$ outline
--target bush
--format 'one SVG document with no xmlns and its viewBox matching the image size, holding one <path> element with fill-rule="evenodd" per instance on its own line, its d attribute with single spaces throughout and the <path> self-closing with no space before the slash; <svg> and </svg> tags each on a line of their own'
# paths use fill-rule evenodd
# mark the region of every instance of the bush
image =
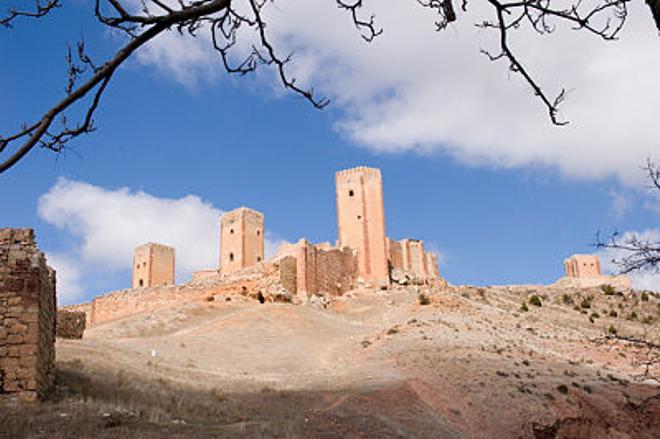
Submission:
<svg viewBox="0 0 660 439">
<path fill-rule="evenodd" d="M 573 300 L 573 298 L 568 294 L 564 293 L 562 296 L 562 302 L 566 305 L 570 305 L 574 303 Z"/>
<path fill-rule="evenodd" d="M 597 312 L 593 312 L 591 315 L 592 320 L 593 319 L 596 319 L 600 317 L 600 316 Z"/>
<path fill-rule="evenodd" d="M 563 394 L 567 394 L 569 390 L 567 386 L 563 384 L 562 384 L 557 387 L 557 389 L 558 391 Z"/>
<path fill-rule="evenodd" d="M 615 289 L 612 285 L 608 284 L 604 284 L 600 286 L 600 288 L 604 294 L 610 296 L 610 295 L 614 295 L 616 294 L 616 290 Z"/>
<path fill-rule="evenodd" d="M 638 316 L 637 315 L 635 311 L 633 311 L 628 315 L 627 320 L 636 320 Z"/>
<path fill-rule="evenodd" d="M 591 308 L 591 303 L 589 299 L 587 298 L 583 298 L 580 304 L 580 307 L 586 309 Z"/>
<path fill-rule="evenodd" d="M 418 296 L 418 301 L 420 305 L 429 305 L 430 303 L 430 299 L 426 294 L 422 293 L 421 292 Z"/>
<path fill-rule="evenodd" d="M 617 334 L 617 330 L 613 325 L 610 325 L 609 329 L 608 327 L 608 333 L 612 335 L 616 335 Z"/>
<path fill-rule="evenodd" d="M 542 303 L 540 298 L 536 295 L 532 295 L 529 299 L 529 303 L 532 305 L 539 307 L 542 306 Z"/>
<path fill-rule="evenodd" d="M 641 300 L 644 301 L 649 301 L 649 297 L 647 292 L 645 291 L 643 292 L 642 292 L 641 296 Z"/>
<path fill-rule="evenodd" d="M 609 316 L 612 317 L 616 317 L 614 318 L 618 317 L 618 313 L 614 310 L 612 310 L 609 312 Z"/>
<path fill-rule="evenodd" d="M 529 311 L 529 309 L 526 303 L 524 302 L 523 302 L 520 309 L 521 311 L 525 312 Z"/>
<path fill-rule="evenodd" d="M 647 324 L 649 325 L 653 323 L 653 317 L 649 316 L 646 316 L 642 321 L 643 324 Z"/>
</svg>

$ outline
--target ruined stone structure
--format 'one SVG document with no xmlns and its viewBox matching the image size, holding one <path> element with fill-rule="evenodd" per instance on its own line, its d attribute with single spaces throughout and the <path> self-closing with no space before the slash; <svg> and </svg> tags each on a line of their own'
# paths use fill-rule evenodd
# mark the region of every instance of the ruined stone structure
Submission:
<svg viewBox="0 0 660 439">
<path fill-rule="evenodd" d="M 33 400 L 44 397 L 52 387 L 54 382 L 56 299 L 55 272 L 46 263 L 45 255 L 36 246 L 33 229 L 0 229 L 0 393 L 13 393 L 25 400 Z"/>
<path fill-rule="evenodd" d="M 564 261 L 565 277 L 581 278 L 596 277 L 601 276 L 601 268 L 598 256 L 581 254 L 575 254 Z"/>
<path fill-rule="evenodd" d="M 298 295 L 309 297 L 315 294 L 321 294 L 340 295 L 355 287 L 358 273 L 358 262 L 352 250 L 346 247 L 342 249 L 334 248 L 328 248 L 324 245 L 316 246 L 302 239 L 299 243 L 296 272 L 296 291 Z"/>
<path fill-rule="evenodd" d="M 357 255 L 359 275 L 364 279 L 378 283 L 386 283 L 388 279 L 388 254 L 386 245 L 385 224 L 382 190 L 382 180 L 380 170 L 366 167 L 358 167 L 337 172 L 335 178 L 338 221 L 338 248 L 348 247 L 356 251 Z"/>
<path fill-rule="evenodd" d="M 427 272 L 430 278 L 439 279 L 440 277 L 438 258 L 436 254 L 428 252 L 425 254 L 427 266 Z"/>
<path fill-rule="evenodd" d="M 221 220 L 220 274 L 226 275 L 262 262 L 264 257 L 264 214 L 246 207 L 242 207 L 223 214 Z"/>
<path fill-rule="evenodd" d="M 147 243 L 136 248 L 134 252 L 133 268 L 132 287 L 135 288 L 152 287 L 166 285 L 171 285 L 175 283 L 175 250 L 171 247 L 154 243 Z"/>
</svg>

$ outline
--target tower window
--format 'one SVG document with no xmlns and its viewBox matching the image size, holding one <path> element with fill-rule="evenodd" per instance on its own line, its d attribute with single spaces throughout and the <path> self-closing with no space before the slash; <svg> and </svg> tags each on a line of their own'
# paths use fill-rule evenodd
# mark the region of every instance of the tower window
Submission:
<svg viewBox="0 0 660 439">
<path fill-rule="evenodd" d="M 230 252 L 229 257 L 230 262 L 233 262 L 234 260 L 234 255 L 235 254 L 231 253 Z"/>
<path fill-rule="evenodd" d="M 362 218 L 361 214 L 360 216 L 359 214 L 357 217 L 358 220 L 361 220 Z"/>
<path fill-rule="evenodd" d="M 261 257 L 259 255 L 257 258 L 257 262 L 260 262 L 261 261 Z"/>
<path fill-rule="evenodd" d="M 257 230 L 256 233 L 258 235 L 260 235 L 260 230 Z"/>
<path fill-rule="evenodd" d="M 234 229 L 230 229 L 230 234 L 234 234 Z"/>
<path fill-rule="evenodd" d="M 139 286 L 141 287 L 145 286 L 144 285 L 143 279 L 139 279 Z"/>
<path fill-rule="evenodd" d="M 353 190 L 349 190 L 349 196 L 352 197 L 354 196 L 354 192 Z"/>
</svg>

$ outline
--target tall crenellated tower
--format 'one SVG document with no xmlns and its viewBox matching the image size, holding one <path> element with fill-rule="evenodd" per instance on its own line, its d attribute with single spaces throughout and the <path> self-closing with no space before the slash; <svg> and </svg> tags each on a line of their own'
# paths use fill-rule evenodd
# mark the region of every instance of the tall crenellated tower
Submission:
<svg viewBox="0 0 660 439">
<path fill-rule="evenodd" d="M 132 288 L 151 287 L 165 285 L 173 285 L 175 282 L 175 248 L 155 243 L 147 243 L 136 248 L 134 252 L 134 258 L 132 284 Z"/>
<path fill-rule="evenodd" d="M 223 275 L 234 272 L 261 262 L 264 257 L 264 215 L 257 211 L 244 207 L 222 214 L 221 224 L 220 271 Z"/>
<path fill-rule="evenodd" d="M 388 282 L 388 259 L 385 232 L 385 223 L 383 202 L 381 173 L 378 168 L 358 167 L 337 172 L 335 177 L 338 220 L 338 246 L 353 248 L 357 253 L 359 275 L 365 279 L 382 282 Z"/>
</svg>

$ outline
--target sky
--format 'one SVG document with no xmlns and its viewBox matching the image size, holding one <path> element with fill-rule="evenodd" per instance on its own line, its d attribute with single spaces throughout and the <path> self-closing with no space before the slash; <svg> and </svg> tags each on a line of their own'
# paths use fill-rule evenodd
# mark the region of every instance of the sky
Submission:
<svg viewBox="0 0 660 439">
<path fill-rule="evenodd" d="M 116 73 L 97 115 L 98 130 L 72 143 L 62 155 L 39 149 L 0 177 L 0 227 L 34 227 L 39 245 L 58 272 L 58 303 L 78 303 L 109 291 L 130 287 L 133 248 L 149 240 L 176 246 L 178 282 L 187 281 L 194 270 L 218 267 L 220 214 L 244 205 L 265 212 L 267 253 L 273 255 L 281 242 L 306 238 L 314 242 L 337 240 L 334 172 L 354 166 L 374 166 L 382 170 L 387 235 L 396 239 L 415 237 L 440 256 L 440 273 L 452 284 L 552 283 L 563 275 L 562 260 L 574 253 L 592 253 L 596 231 L 634 233 L 660 240 L 660 195 L 648 190 L 642 167 L 647 157 L 660 161 L 657 116 L 660 112 L 660 38 L 642 1 L 631 5 L 628 22 L 618 41 L 608 42 L 559 26 L 553 35 L 538 37 L 521 28 L 511 43 L 550 95 L 565 87 L 568 95 L 561 111 L 569 126 L 551 126 L 544 108 L 523 81 L 503 64 L 490 62 L 479 50 L 494 47 L 494 35 L 473 26 L 490 12 L 475 2 L 443 33 L 434 32 L 434 16 L 413 1 L 365 2 L 384 31 L 372 44 L 364 43 L 347 16 L 332 1 L 276 0 L 264 12 L 271 38 L 280 53 L 294 53 L 287 71 L 332 101 L 325 110 L 315 110 L 308 102 L 282 88 L 272 70 L 265 68 L 249 76 L 227 76 L 204 28 L 195 39 L 171 32 L 143 49 Z M 93 21 L 91 0 L 74 0 L 37 24 L 23 20 L 10 30 L 0 29 L 0 136 L 9 134 L 63 97 L 66 80 L 65 48 L 83 38 L 99 64 L 122 46 L 123 39 Z M 633 277 L 636 287 L 660 290 L 660 274 L 642 273 Z M 601 254 L 605 268 L 613 274 L 612 253 Z M 237 58 L 253 36 L 245 34 L 237 45 Z"/>
</svg>

